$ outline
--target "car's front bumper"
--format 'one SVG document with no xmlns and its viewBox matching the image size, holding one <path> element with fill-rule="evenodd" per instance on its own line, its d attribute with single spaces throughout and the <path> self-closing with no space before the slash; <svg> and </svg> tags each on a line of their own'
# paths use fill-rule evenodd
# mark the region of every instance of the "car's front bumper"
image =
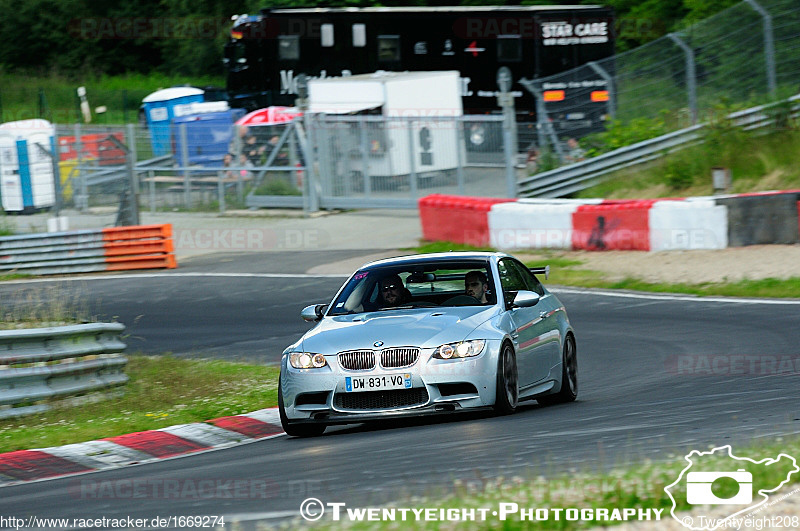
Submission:
<svg viewBox="0 0 800 531">
<path fill-rule="evenodd" d="M 287 357 L 282 358 L 281 373 L 281 387 L 286 417 L 291 423 L 320 422 L 331 424 L 367 421 L 397 417 L 437 414 L 491 406 L 495 403 L 497 364 L 500 347 L 500 340 L 489 340 L 479 356 L 462 359 L 443 360 L 432 357 L 433 349 L 421 349 L 418 360 L 413 366 L 394 369 L 375 369 L 367 371 L 350 371 L 339 367 L 336 355 L 326 356 L 328 366 L 317 369 L 296 369 L 288 365 Z M 399 375 L 410 375 L 411 388 L 401 390 L 348 392 L 344 383 L 347 376 Z"/>
</svg>

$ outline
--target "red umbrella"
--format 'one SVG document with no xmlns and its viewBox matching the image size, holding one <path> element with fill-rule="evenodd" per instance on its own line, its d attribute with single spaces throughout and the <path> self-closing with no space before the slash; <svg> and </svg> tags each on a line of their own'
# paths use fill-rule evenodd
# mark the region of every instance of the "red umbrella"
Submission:
<svg viewBox="0 0 800 531">
<path fill-rule="evenodd" d="M 272 106 L 265 108 L 259 109 L 251 112 L 236 121 L 236 125 L 250 126 L 267 125 L 271 125 L 289 122 L 298 116 L 302 116 L 302 112 L 294 107 Z"/>
</svg>

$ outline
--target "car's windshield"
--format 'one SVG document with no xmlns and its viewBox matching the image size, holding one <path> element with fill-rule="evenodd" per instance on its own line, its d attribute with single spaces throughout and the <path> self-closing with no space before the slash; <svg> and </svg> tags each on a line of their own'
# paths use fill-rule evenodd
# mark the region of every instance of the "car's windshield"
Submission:
<svg viewBox="0 0 800 531">
<path fill-rule="evenodd" d="M 427 307 L 473 306 L 490 305 L 496 302 L 490 268 L 487 261 L 472 261 L 466 262 L 421 262 L 400 266 L 373 267 L 358 271 L 349 281 L 330 308 L 328 315 L 339 315 L 365 312 Z"/>
</svg>

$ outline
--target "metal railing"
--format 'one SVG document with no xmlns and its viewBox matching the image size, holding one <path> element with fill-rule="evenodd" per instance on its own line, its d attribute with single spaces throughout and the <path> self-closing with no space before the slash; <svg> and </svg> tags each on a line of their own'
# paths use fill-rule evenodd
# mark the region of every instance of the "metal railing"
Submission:
<svg viewBox="0 0 800 531">
<path fill-rule="evenodd" d="M 618 149 L 590 159 L 536 174 L 518 182 L 518 196 L 551 198 L 562 197 L 594 186 L 615 171 L 654 160 L 671 152 L 702 141 L 703 130 L 708 124 L 699 124 L 684 129 Z M 759 106 L 727 115 L 730 124 L 745 130 L 755 130 L 776 125 L 777 116 L 782 105 L 789 105 L 787 117 L 794 120 L 800 117 L 800 93 L 783 102 Z"/>
<path fill-rule="evenodd" d="M 0 273 L 13 273 L 42 275 L 157 268 L 176 268 L 171 224 L 159 225 L 137 226 L 9 236 L 0 238 Z"/>
<path fill-rule="evenodd" d="M 124 372 L 128 359 L 121 354 L 127 346 L 118 338 L 126 327 L 120 323 L 92 323 L 78 325 L 6 331 L 0 331 L 0 418 L 9 418 L 47 411 L 51 407 L 43 401 L 74 396 L 124 385 L 129 379 Z"/>
</svg>

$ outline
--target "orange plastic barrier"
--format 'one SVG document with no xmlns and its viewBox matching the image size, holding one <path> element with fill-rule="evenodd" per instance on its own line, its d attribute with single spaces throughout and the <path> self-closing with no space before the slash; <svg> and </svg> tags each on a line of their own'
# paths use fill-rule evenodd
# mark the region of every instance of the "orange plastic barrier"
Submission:
<svg viewBox="0 0 800 531">
<path fill-rule="evenodd" d="M 151 225 L 129 226 L 104 228 L 102 231 L 104 241 L 127 240 L 137 240 L 151 238 L 159 238 L 166 239 L 172 237 L 172 228 L 171 224 L 164 224 L 160 225 Z"/>
<path fill-rule="evenodd" d="M 488 223 L 488 214 L 493 204 L 517 201 L 515 199 L 483 198 L 432 194 L 419 199 L 418 204 L 422 228 L 423 239 L 431 241 L 447 241 L 477 246 L 488 246 L 490 241 Z"/>
<path fill-rule="evenodd" d="M 106 267 L 106 271 L 114 271 L 138 269 L 171 268 L 176 268 L 177 264 L 174 254 L 174 245 L 172 239 L 172 227 L 170 223 L 161 225 L 153 225 L 118 227 L 102 229 Z"/>
<path fill-rule="evenodd" d="M 645 200 L 641 201 L 629 201 L 597 205 L 587 205 L 579 206 L 573 215 L 572 248 L 588 250 L 650 250 L 650 241 L 648 212 L 656 200 Z"/>
</svg>

